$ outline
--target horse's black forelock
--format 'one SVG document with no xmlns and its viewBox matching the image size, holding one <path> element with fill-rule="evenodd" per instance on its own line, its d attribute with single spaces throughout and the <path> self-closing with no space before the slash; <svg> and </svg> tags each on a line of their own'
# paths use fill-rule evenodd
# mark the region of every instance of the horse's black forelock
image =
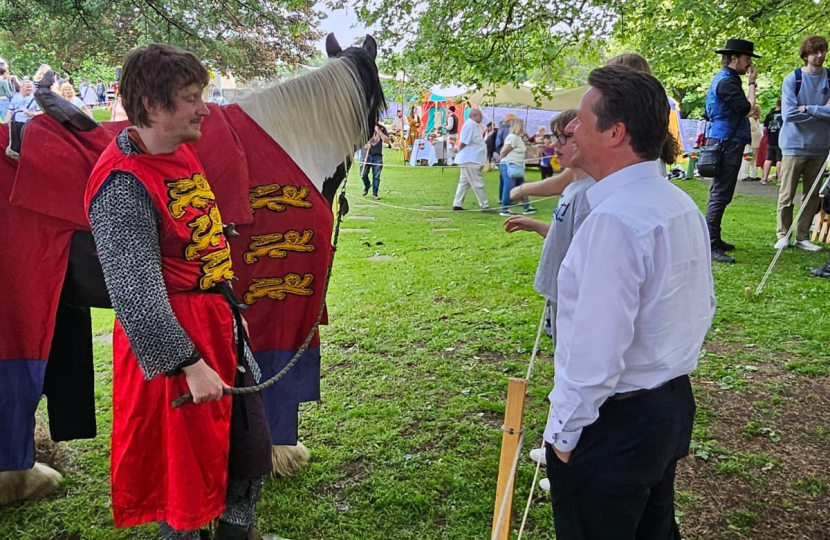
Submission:
<svg viewBox="0 0 830 540">
<path fill-rule="evenodd" d="M 363 87 L 368 114 L 368 132 L 370 136 L 374 133 L 375 126 L 387 106 L 380 80 L 377 66 L 373 58 L 363 49 L 359 47 L 351 47 L 344 50 L 338 57 L 346 61 L 355 72 Z"/>
</svg>

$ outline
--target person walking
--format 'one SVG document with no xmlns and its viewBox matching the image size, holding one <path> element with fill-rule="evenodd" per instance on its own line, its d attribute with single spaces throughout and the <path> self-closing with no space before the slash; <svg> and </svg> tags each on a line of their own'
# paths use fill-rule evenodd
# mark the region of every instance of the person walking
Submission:
<svg viewBox="0 0 830 540">
<path fill-rule="evenodd" d="M 459 140 L 459 149 L 454 162 L 460 168 L 459 180 L 452 208 L 455 212 L 464 210 L 463 205 L 468 189 L 472 188 L 481 210 L 490 211 L 489 201 L 485 192 L 485 185 L 483 175 L 483 167 L 487 164 L 486 154 L 487 150 L 481 127 L 482 113 L 479 108 L 471 108 L 468 119 L 464 124 L 461 130 Z"/>
<path fill-rule="evenodd" d="M 778 97 L 775 108 L 770 111 L 765 118 L 763 125 L 765 133 L 767 137 L 767 154 L 763 166 L 763 175 L 760 183 L 765 184 L 769 183 L 771 167 L 779 165 L 782 157 L 779 142 L 779 134 L 783 123 L 781 98 Z"/>
<path fill-rule="evenodd" d="M 367 195 L 371 187 L 373 199 L 379 200 L 379 187 L 383 163 L 383 145 L 390 141 L 389 134 L 385 127 L 382 123 L 378 122 L 375 127 L 374 133 L 370 140 L 361 152 L 360 156 L 361 178 L 364 185 L 363 196 Z M 370 171 L 373 177 L 370 185 L 369 177 Z"/>
</svg>

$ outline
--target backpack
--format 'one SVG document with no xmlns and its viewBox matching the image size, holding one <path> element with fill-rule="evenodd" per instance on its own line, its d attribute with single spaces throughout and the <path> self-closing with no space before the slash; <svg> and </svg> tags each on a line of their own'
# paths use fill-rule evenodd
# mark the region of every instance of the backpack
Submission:
<svg viewBox="0 0 830 540">
<path fill-rule="evenodd" d="M 797 68 L 794 72 L 795 80 L 795 95 L 798 96 L 802 85 L 802 80 L 803 76 L 801 68 Z M 829 82 L 830 80 L 830 68 L 825 68 L 827 76 Z"/>
</svg>

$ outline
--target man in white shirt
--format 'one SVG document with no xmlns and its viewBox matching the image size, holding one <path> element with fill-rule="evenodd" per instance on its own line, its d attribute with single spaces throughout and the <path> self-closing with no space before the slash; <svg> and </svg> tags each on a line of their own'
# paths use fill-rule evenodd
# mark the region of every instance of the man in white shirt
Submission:
<svg viewBox="0 0 830 540">
<path fill-rule="evenodd" d="M 489 202 L 485 192 L 485 186 L 482 171 L 487 162 L 487 151 L 481 128 L 482 112 L 477 107 L 470 110 L 468 121 L 464 124 L 460 134 L 459 151 L 455 158 L 455 163 L 460 169 L 460 176 L 452 210 L 457 211 L 465 210 L 462 206 L 468 190 L 472 188 L 480 207 L 485 210 L 489 210 Z"/>
<path fill-rule="evenodd" d="M 575 236 L 562 265 L 558 280 L 557 341 L 555 355 L 555 385 L 549 396 L 551 409 L 545 432 L 547 471 L 550 482 L 557 540 L 603 540 L 608 539 L 667 540 L 680 538 L 674 515 L 674 474 L 677 460 L 688 454 L 695 406 L 688 375 L 693 371 L 715 309 L 709 239 L 705 220 L 691 198 L 660 175 L 654 165 L 669 137 L 667 93 L 654 77 L 624 66 L 607 66 L 593 71 L 576 119 L 565 130 L 573 136 L 574 164 L 598 181 L 586 192 L 592 211 Z"/>
</svg>

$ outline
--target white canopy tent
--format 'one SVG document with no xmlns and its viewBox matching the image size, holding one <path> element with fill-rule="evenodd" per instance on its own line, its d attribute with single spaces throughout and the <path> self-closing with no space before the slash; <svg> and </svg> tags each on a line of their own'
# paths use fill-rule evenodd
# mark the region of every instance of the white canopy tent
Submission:
<svg viewBox="0 0 830 540">
<path fill-rule="evenodd" d="M 552 93 L 550 99 L 541 95 L 537 98 L 533 93 L 530 87 L 526 86 L 517 87 L 512 85 L 505 85 L 499 88 L 481 89 L 465 95 L 463 94 L 457 97 L 463 97 L 467 102 L 482 105 L 493 105 L 501 103 L 518 103 L 529 107 L 547 110 L 556 111 L 578 108 L 580 101 L 588 86 L 582 86 L 574 88 L 558 90 Z"/>
</svg>

